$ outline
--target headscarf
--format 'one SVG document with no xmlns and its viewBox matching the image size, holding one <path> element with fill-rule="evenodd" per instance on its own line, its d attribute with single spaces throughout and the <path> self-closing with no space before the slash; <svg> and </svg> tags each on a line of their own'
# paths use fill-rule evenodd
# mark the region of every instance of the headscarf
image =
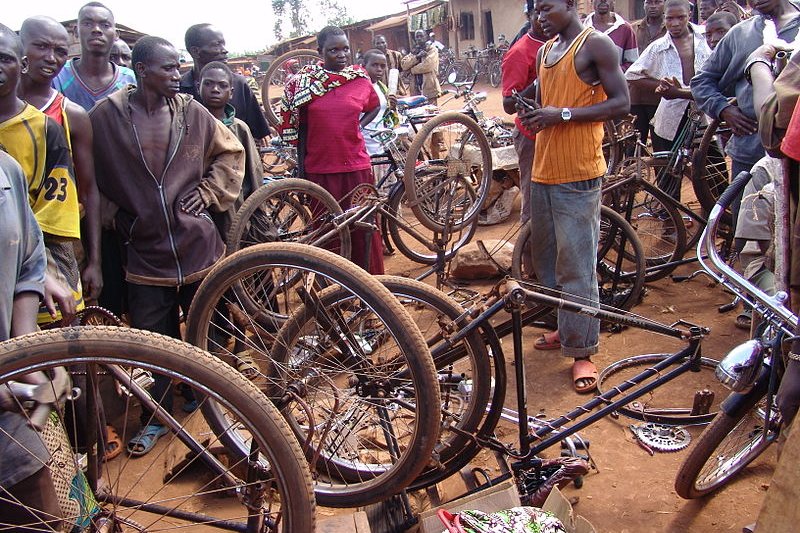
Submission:
<svg viewBox="0 0 800 533">
<path fill-rule="evenodd" d="M 280 101 L 280 112 L 281 123 L 278 128 L 283 141 L 296 146 L 299 138 L 299 116 L 301 107 L 326 94 L 332 89 L 339 87 L 350 81 L 360 78 L 369 79 L 368 73 L 361 65 L 352 65 L 336 72 L 325 69 L 321 63 L 305 65 L 298 73 L 290 78 L 286 84 L 283 96 Z"/>
</svg>

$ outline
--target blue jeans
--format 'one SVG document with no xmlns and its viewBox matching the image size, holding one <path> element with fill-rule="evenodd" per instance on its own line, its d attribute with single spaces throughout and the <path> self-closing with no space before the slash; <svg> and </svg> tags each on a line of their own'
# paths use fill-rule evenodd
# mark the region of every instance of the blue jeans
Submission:
<svg viewBox="0 0 800 533">
<path fill-rule="evenodd" d="M 548 185 L 535 182 L 531 184 L 531 242 L 532 263 L 536 276 L 542 285 L 562 290 L 566 295 L 575 295 L 582 304 L 588 301 L 597 306 L 599 302 L 599 295 L 596 268 L 596 253 L 599 235 L 601 176 L 594 179 L 564 184 Z M 600 321 L 589 316 L 564 311 L 558 309 L 558 326 L 562 355 L 578 359 L 588 358 L 598 350 Z"/>
</svg>

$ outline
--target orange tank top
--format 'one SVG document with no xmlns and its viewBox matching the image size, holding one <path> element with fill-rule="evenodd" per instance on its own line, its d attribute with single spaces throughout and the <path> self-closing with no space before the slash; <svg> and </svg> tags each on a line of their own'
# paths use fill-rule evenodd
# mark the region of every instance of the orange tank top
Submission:
<svg viewBox="0 0 800 533">
<path fill-rule="evenodd" d="M 532 175 L 532 181 L 547 184 L 569 183 L 593 179 L 604 175 L 607 169 L 602 152 L 603 122 L 564 122 L 537 132 Z M 553 39 L 545 44 L 538 76 L 540 87 L 540 99 L 542 106 L 566 108 L 586 107 L 606 100 L 606 95 L 601 85 L 589 85 L 580 78 L 575 68 L 575 56 L 593 30 L 587 27 L 575 39 L 563 56 L 552 64 L 547 64 L 547 56 L 554 43 Z"/>
</svg>

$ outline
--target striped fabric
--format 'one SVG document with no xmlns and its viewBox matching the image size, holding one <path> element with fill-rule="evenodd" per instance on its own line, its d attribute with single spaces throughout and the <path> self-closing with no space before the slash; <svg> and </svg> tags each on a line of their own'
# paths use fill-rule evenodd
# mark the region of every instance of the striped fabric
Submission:
<svg viewBox="0 0 800 533">
<path fill-rule="evenodd" d="M 567 122 L 543 129 L 537 134 L 532 177 L 533 182 L 548 184 L 568 183 L 593 179 L 603 175 L 607 168 L 602 152 L 603 122 Z M 601 85 L 587 85 L 576 73 L 574 61 L 575 55 L 593 30 L 587 27 L 573 42 L 565 54 L 552 64 L 548 64 L 547 57 L 555 41 L 549 41 L 545 46 L 539 76 L 541 105 L 562 108 L 586 107 L 604 101 L 606 95 Z"/>
</svg>

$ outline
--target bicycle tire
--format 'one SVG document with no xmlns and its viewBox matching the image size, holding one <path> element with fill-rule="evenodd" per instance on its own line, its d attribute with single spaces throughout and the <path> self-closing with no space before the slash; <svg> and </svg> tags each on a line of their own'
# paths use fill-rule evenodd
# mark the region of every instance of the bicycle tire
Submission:
<svg viewBox="0 0 800 533">
<path fill-rule="evenodd" d="M 270 65 L 266 71 L 262 84 L 262 99 L 265 115 L 270 125 L 274 127 L 279 125 L 281 121 L 275 109 L 275 105 L 279 99 L 283 96 L 283 82 L 279 85 L 273 83 L 273 78 L 276 73 L 284 69 L 284 65 L 287 60 L 294 59 L 300 61 L 302 66 L 310 62 L 319 61 L 321 57 L 316 50 L 310 49 L 296 49 L 288 52 L 277 57 Z M 285 83 L 285 76 L 282 81 Z"/>
<path fill-rule="evenodd" d="M 489 67 L 489 72 L 488 76 L 490 85 L 494 88 L 497 88 L 501 84 L 502 78 L 501 62 L 499 60 L 491 63 Z"/>
<path fill-rule="evenodd" d="M 613 120 L 608 120 L 603 122 L 604 136 L 602 142 L 602 150 L 607 165 L 606 176 L 615 174 L 622 159 L 622 146 L 618 139 L 617 126 Z"/>
<path fill-rule="evenodd" d="M 455 231 L 472 222 L 478 215 L 486 199 L 492 174 L 492 155 L 488 140 L 480 126 L 468 116 L 458 111 L 450 111 L 438 115 L 426 122 L 415 137 L 408 151 L 404 172 L 404 181 L 411 208 L 419 221 L 429 229 L 436 232 Z M 432 144 L 435 133 L 438 140 L 435 153 Z M 425 154 L 428 150 L 427 144 L 431 144 L 430 157 Z"/>
<path fill-rule="evenodd" d="M 301 178 L 285 178 L 267 183 L 255 190 L 241 206 L 233 218 L 226 240 L 226 250 L 229 255 L 245 247 L 266 242 L 298 242 L 322 247 L 330 250 L 345 258 L 349 258 L 351 254 L 351 237 L 348 227 L 336 227 L 332 220 L 343 213 L 341 207 L 329 192 L 317 184 Z M 336 231 L 335 235 L 324 241 L 320 239 L 329 231 Z"/>
<path fill-rule="evenodd" d="M 692 183 L 695 194 L 705 212 L 710 213 L 722 193 L 731 181 L 724 152 L 719 145 L 718 136 L 730 130 L 726 123 L 719 119 L 714 119 L 707 127 L 695 152 L 692 159 Z M 721 219 L 722 224 L 731 224 L 732 216 L 728 209 Z"/>
<path fill-rule="evenodd" d="M 691 172 L 688 166 L 684 166 L 683 173 L 679 176 L 674 172 L 672 159 L 674 154 L 668 152 L 657 154 L 651 157 L 642 159 L 642 165 L 646 172 L 645 179 L 651 184 L 657 187 L 666 194 L 670 194 L 662 184 L 667 184 L 672 190 L 681 189 L 681 201 L 684 209 L 676 209 L 683 222 L 686 238 L 685 251 L 694 250 L 705 226 L 705 217 L 706 213 L 696 196 L 692 182 Z M 691 193 L 694 198 L 687 198 L 686 194 L 690 191 L 683 190 L 684 179 L 687 179 L 692 187 Z M 696 217 L 689 216 L 685 211 L 691 211 Z"/>
<path fill-rule="evenodd" d="M 660 267 L 646 274 L 645 281 L 650 282 L 663 278 L 673 271 L 678 265 L 663 266 L 681 260 L 686 250 L 686 234 L 683 219 L 665 193 L 649 182 L 633 180 L 610 191 L 604 191 L 602 200 L 604 204 L 623 216 L 633 228 L 642 244 L 647 268 Z"/>
<path fill-rule="evenodd" d="M 597 274 L 600 291 L 600 303 L 624 310 L 629 310 L 639 302 L 644 285 L 645 271 L 645 258 L 641 243 L 633 229 L 623 217 L 607 206 L 601 206 L 601 227 L 598 248 Z M 522 227 L 515 243 L 512 255 L 512 275 L 515 279 L 524 280 L 532 278 L 532 269 L 527 264 L 527 242 L 530 238 L 530 225 L 526 224 Z M 621 239 L 625 239 L 625 248 L 623 253 L 619 253 Z"/>
<path fill-rule="evenodd" d="M 675 406 L 676 402 L 680 402 L 683 392 L 679 388 L 686 388 L 685 379 L 682 384 L 683 377 L 679 377 L 674 381 L 663 385 L 654 391 L 646 402 L 640 400 L 634 405 L 628 405 L 617 408 L 618 413 L 636 420 L 668 425 L 696 425 L 710 423 L 717 415 L 717 411 L 694 415 L 691 414 L 694 397 L 683 397 L 684 404 Z M 624 382 L 626 378 L 632 377 L 669 357 L 674 354 L 644 354 L 625 358 L 615 362 L 602 370 L 598 376 L 598 393 L 603 394 L 613 389 L 614 385 Z M 700 362 L 701 368 L 707 371 L 703 377 L 699 377 L 699 373 L 687 372 L 684 376 L 689 376 L 700 383 L 694 391 L 713 388 L 715 393 L 725 390 L 715 378 L 714 371 L 718 363 L 715 359 L 703 357 Z M 715 395 L 716 400 L 715 405 L 720 404 L 721 395 Z M 659 403 L 663 398 L 668 404 Z"/>
<path fill-rule="evenodd" d="M 771 427 L 765 440 L 758 426 L 759 421 L 762 429 L 765 418 L 764 395 L 753 394 L 748 408 L 740 409 L 738 415 L 732 416 L 722 411 L 704 431 L 689 452 L 676 475 L 675 488 L 677 494 L 686 499 L 699 498 L 715 491 L 727 484 L 742 470 L 762 453 L 778 436 L 780 429 Z M 707 469 L 713 470 L 704 476 Z M 720 468 L 724 471 L 715 474 Z"/>
<path fill-rule="evenodd" d="M 333 416 L 335 409 L 314 412 L 313 407 L 338 397 L 370 415 L 385 402 L 392 402 L 397 421 L 401 414 L 413 421 L 404 426 L 402 456 L 370 479 L 362 479 L 357 482 L 317 477 L 315 491 L 318 502 L 326 506 L 345 507 L 374 503 L 403 489 L 430 460 L 441 419 L 439 412 L 416 408 L 414 404 L 400 402 L 391 392 L 401 393 L 421 405 L 438 405 L 440 398 L 435 370 L 425 340 L 402 306 L 383 285 L 345 259 L 325 250 L 295 243 L 269 243 L 248 248 L 226 258 L 215 266 L 198 289 L 187 321 L 187 339 L 198 346 L 207 347 L 227 360 L 235 360 L 246 349 L 261 371 L 256 381 L 267 396 L 282 405 L 282 411 L 296 431 L 303 426 L 301 417 L 328 415 L 327 426 L 344 432 L 350 419 Z M 277 282 L 284 288 L 280 295 L 271 327 L 264 327 L 265 317 L 248 315 L 229 288 L 252 275 L 284 276 L 283 269 L 291 272 L 291 284 Z M 381 358 L 403 366 L 403 375 L 380 376 L 382 388 L 392 386 L 381 401 L 367 402 L 359 394 L 366 391 L 362 382 L 377 382 L 378 365 L 372 360 Z M 314 293 L 313 299 L 307 304 L 304 296 L 293 294 L 298 289 Z M 236 320 L 230 320 L 217 310 L 225 307 Z M 309 435 L 304 435 L 306 454 L 311 453 Z M 348 364 L 360 360 L 365 366 L 354 370 Z M 224 424 L 223 414 L 219 412 L 214 424 Z M 287 396 L 291 391 L 295 400 L 287 403 Z M 315 293 L 317 286 L 330 288 Z M 305 403 L 312 411 L 300 409 Z M 210 423 L 214 416 L 206 413 Z"/>
<path fill-rule="evenodd" d="M 405 187 L 400 183 L 395 186 L 389 197 L 387 208 L 390 215 L 382 217 L 392 241 L 401 254 L 413 261 L 420 264 L 433 265 L 438 261 L 437 254 L 428 247 L 442 236 L 436 232 L 432 232 L 419 221 L 410 208 L 406 206 Z M 444 261 L 450 261 L 461 247 L 470 242 L 477 228 L 477 218 L 473 223 L 456 231 L 456 238 L 454 243 L 448 246 L 444 252 Z M 406 230 L 393 217 L 402 220 L 426 239 L 426 243 L 420 242 Z"/>
<path fill-rule="evenodd" d="M 136 367 L 165 374 L 192 386 L 203 404 L 212 399 L 230 410 L 259 446 L 259 453 L 268 468 L 259 469 L 260 479 L 244 478 L 244 489 L 260 482 L 270 489 L 261 491 L 268 501 L 258 507 L 268 513 L 273 505 L 281 507 L 281 514 L 271 519 L 283 531 L 311 531 L 314 527 L 314 503 L 310 477 L 299 445 L 273 405 L 254 386 L 220 360 L 185 343 L 150 332 L 106 326 L 85 326 L 34 333 L 0 344 L 0 383 L 6 383 L 30 372 L 68 366 L 112 368 Z M 173 511 L 194 511 L 202 508 L 204 526 L 213 526 L 215 521 L 246 519 L 248 509 L 235 495 L 239 490 L 218 487 L 213 483 L 222 479 L 221 474 L 211 473 L 211 481 L 201 472 L 189 479 L 184 474 L 177 483 L 172 483 L 185 468 L 165 481 L 163 477 L 165 447 L 150 451 L 151 467 L 146 467 L 144 457 L 133 463 L 124 458 L 113 459 L 100 467 L 105 482 L 103 494 L 91 494 L 90 481 L 85 484 L 72 484 L 70 488 L 101 511 L 96 517 L 110 518 L 117 526 L 143 521 L 142 514 L 164 512 L 159 510 L 145 510 L 156 504 Z M 228 511 L 234 516 L 208 517 L 219 505 L 209 504 L 207 498 L 213 494 L 225 499 L 225 507 L 235 503 L 242 507 Z M 210 449 L 224 453 L 223 444 L 219 434 L 208 438 L 201 451 L 210 456 Z M 164 519 L 162 526 L 170 529 L 181 526 L 179 521 L 186 518 L 173 516 L 155 516 L 148 524 Z M 58 463 L 50 470 L 51 478 L 56 481 L 69 481 L 62 473 L 68 470 Z M 244 464 L 238 462 L 228 466 L 225 474 L 242 481 L 238 471 Z M 250 533 L 265 530 L 249 523 L 239 526 Z M 158 446 L 177 437 L 168 433 L 159 440 Z M 63 406 L 54 411 L 64 425 Z M 67 449 L 72 459 L 77 467 L 76 454 Z M 64 517 L 73 523 L 81 517 L 76 516 Z M 156 483 L 154 494 L 150 495 L 151 483 Z M 136 465 L 125 475 L 130 464 Z M 255 470 L 247 469 L 249 477 Z M 183 494 L 184 488 L 193 494 Z"/>
</svg>

